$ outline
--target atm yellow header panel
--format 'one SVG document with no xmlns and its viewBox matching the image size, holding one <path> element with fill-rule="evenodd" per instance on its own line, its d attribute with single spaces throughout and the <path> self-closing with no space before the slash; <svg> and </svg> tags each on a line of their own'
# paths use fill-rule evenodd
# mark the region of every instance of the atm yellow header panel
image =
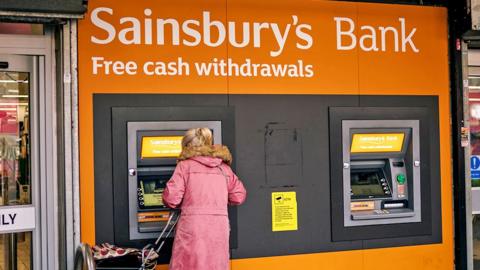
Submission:
<svg viewBox="0 0 480 270">
<path fill-rule="evenodd" d="M 142 139 L 141 158 L 167 158 L 178 157 L 182 150 L 182 145 L 181 143 L 183 136 L 160 136 L 156 137 L 143 137 Z"/>
<path fill-rule="evenodd" d="M 398 152 L 402 151 L 405 134 L 403 133 L 377 133 L 375 134 L 354 134 L 353 137 L 351 147 L 351 153 L 364 153 L 387 152 Z"/>
</svg>

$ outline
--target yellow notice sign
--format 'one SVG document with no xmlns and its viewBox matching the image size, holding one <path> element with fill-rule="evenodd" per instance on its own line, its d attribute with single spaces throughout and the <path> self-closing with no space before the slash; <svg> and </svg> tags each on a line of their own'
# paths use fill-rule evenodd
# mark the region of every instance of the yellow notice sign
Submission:
<svg viewBox="0 0 480 270">
<path fill-rule="evenodd" d="M 297 209 L 296 192 L 272 192 L 272 231 L 287 231 L 298 230 L 297 213 Z"/>
<path fill-rule="evenodd" d="M 157 158 L 178 157 L 182 151 L 182 147 L 181 143 L 183 136 L 161 136 L 157 137 L 143 137 L 142 140 L 141 158 Z"/>
<path fill-rule="evenodd" d="M 351 153 L 362 153 L 385 152 L 399 152 L 403 149 L 403 144 L 405 133 L 386 133 L 382 134 L 354 134 L 353 136 L 351 148 Z"/>
</svg>

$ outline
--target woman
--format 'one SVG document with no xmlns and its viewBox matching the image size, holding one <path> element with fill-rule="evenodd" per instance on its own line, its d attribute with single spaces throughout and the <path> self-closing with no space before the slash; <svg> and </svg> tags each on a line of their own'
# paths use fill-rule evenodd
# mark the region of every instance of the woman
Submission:
<svg viewBox="0 0 480 270">
<path fill-rule="evenodd" d="M 239 205 L 243 203 L 246 197 L 246 191 L 242 183 L 235 174 L 230 167 L 232 157 L 227 147 L 220 145 L 212 145 L 212 134 L 209 128 L 198 128 L 188 130 L 182 140 L 182 151 L 178 160 L 178 164 L 172 177 L 168 182 L 163 194 L 163 201 L 168 207 L 181 209 L 181 216 L 176 231 L 170 266 L 170 270 L 229 270 L 229 223 L 227 205 Z"/>
</svg>

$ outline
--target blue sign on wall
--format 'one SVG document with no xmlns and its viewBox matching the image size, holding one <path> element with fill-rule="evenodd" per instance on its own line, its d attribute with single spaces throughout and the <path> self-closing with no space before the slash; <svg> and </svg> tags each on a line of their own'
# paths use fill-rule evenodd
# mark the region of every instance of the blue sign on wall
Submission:
<svg viewBox="0 0 480 270">
<path fill-rule="evenodd" d="M 470 164 L 471 174 L 471 178 L 474 179 L 480 179 L 480 156 L 474 155 L 472 156 L 471 157 Z"/>
</svg>

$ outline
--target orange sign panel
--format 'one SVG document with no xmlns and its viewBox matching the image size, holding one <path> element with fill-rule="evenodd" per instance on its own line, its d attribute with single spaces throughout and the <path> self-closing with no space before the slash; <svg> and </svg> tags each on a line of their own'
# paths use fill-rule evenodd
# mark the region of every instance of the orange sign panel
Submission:
<svg viewBox="0 0 480 270">
<path fill-rule="evenodd" d="M 95 244 L 95 203 L 93 121 L 93 95 L 98 94 L 268 94 L 369 95 L 438 95 L 442 172 L 442 244 L 400 247 L 401 252 L 393 252 L 389 249 L 374 249 L 336 253 L 325 252 L 305 255 L 233 260 L 232 266 L 235 270 L 284 268 L 293 269 L 312 269 L 313 265 L 329 268 L 333 261 L 337 269 L 350 269 L 363 265 L 365 269 L 376 269 L 393 261 L 404 262 L 397 268 L 435 269 L 452 269 L 453 256 L 451 175 L 449 70 L 448 63 L 448 21 L 446 8 L 333 1 L 235 0 L 223 1 L 163 0 L 157 1 L 89 0 L 89 11 L 79 23 L 78 32 L 80 140 L 81 192 L 81 237 L 84 242 Z M 409 254 L 409 260 L 404 260 L 404 254 Z"/>
<path fill-rule="evenodd" d="M 161 136 L 157 137 L 143 137 L 142 140 L 141 158 L 159 158 L 178 157 L 182 150 L 182 145 L 181 143 L 183 136 Z"/>
<path fill-rule="evenodd" d="M 397 91 L 430 94 L 438 89 L 438 83 L 448 88 L 448 75 L 446 9 L 408 6 L 394 6 L 331 1 L 263 1 L 261 6 L 257 1 L 245 0 L 215 1 L 168 0 L 162 1 L 128 1 L 96 0 L 89 2 L 89 12 L 79 25 L 79 54 L 82 91 L 131 93 L 132 89 L 144 93 L 290 94 L 358 94 L 364 91 L 373 92 Z M 188 12 L 180 7 L 188 5 Z M 265 12 L 274 8 L 275 12 Z"/>
<path fill-rule="evenodd" d="M 403 149 L 403 144 L 405 133 L 379 133 L 377 134 L 354 134 L 353 137 L 351 147 L 351 153 L 364 153 L 387 152 L 399 152 Z"/>
</svg>

